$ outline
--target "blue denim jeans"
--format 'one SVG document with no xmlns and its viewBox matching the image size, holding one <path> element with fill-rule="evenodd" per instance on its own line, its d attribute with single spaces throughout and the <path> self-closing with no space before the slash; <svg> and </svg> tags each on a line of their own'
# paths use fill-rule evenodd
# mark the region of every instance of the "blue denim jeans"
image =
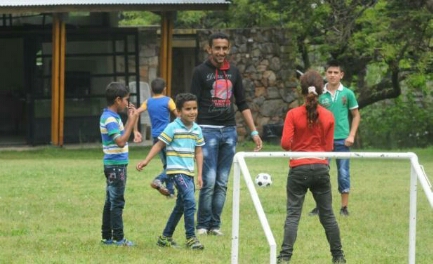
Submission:
<svg viewBox="0 0 433 264">
<path fill-rule="evenodd" d="M 310 164 L 294 167 L 289 170 L 286 188 L 287 196 L 287 214 L 285 222 L 283 243 L 278 258 L 283 259 L 290 259 L 293 252 L 293 247 L 296 240 L 298 227 L 306 192 L 309 188 L 316 202 L 319 213 L 320 222 L 325 230 L 326 237 L 330 246 L 331 255 L 335 257 L 343 255 L 339 228 L 333 212 L 331 186 L 329 172 L 329 166 L 324 164 Z"/>
<path fill-rule="evenodd" d="M 154 178 L 154 180 L 160 180 L 163 185 L 164 183 L 167 189 L 168 189 L 169 193 L 174 195 L 174 188 L 173 181 L 166 173 L 166 166 L 167 168 L 166 161 L 166 148 L 164 148 L 159 152 L 159 156 L 161 161 L 163 165 L 163 170 L 159 175 Z M 158 138 L 157 137 L 153 138 L 153 140 L 154 145 L 157 141 L 158 143 Z"/>
<path fill-rule="evenodd" d="M 184 215 L 184 224 L 186 237 L 187 239 L 195 236 L 194 221 L 196 206 L 194 191 L 195 192 L 194 178 L 190 176 L 183 174 L 176 174 L 174 175 L 170 175 L 176 187 L 178 193 L 175 206 L 172 211 L 171 215 L 170 215 L 163 232 L 163 235 L 167 237 L 172 237 L 178 223 Z"/>
<path fill-rule="evenodd" d="M 124 238 L 123 223 L 123 211 L 125 203 L 124 195 L 127 178 L 127 165 L 104 165 L 104 172 L 106 179 L 106 194 L 105 203 L 103 208 L 102 223 L 102 239 L 109 239 L 120 240 Z"/>
<path fill-rule="evenodd" d="M 338 191 L 341 193 L 349 193 L 350 191 L 350 159 L 336 159 L 336 163 L 338 172 Z M 350 148 L 344 145 L 345 140 L 344 139 L 342 140 L 334 140 L 334 152 L 350 152 Z"/>
<path fill-rule="evenodd" d="M 199 203 L 197 217 L 197 229 L 219 229 L 221 224 L 221 215 L 226 198 L 228 180 L 234 156 L 236 151 L 237 137 L 237 132 L 235 126 L 220 128 L 214 128 L 202 127 L 203 136 L 206 143 L 202 148 L 204 157 L 203 168 L 203 185 L 199 195 Z"/>
</svg>

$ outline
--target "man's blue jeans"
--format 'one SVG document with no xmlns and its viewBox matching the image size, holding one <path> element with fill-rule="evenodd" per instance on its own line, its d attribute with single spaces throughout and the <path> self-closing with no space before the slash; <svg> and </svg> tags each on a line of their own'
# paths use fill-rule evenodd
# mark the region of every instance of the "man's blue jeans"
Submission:
<svg viewBox="0 0 433 264">
<path fill-rule="evenodd" d="M 349 193 L 350 191 L 350 159 L 336 159 L 336 163 L 338 172 L 338 191 L 341 193 Z M 344 144 L 345 140 L 343 139 L 341 140 L 334 140 L 334 152 L 350 152 L 350 149 Z"/>
<path fill-rule="evenodd" d="M 103 210 L 102 223 L 102 239 L 108 239 L 121 240 L 124 238 L 123 223 L 123 211 L 125 203 L 124 195 L 127 177 L 127 165 L 104 165 L 104 172 L 106 179 L 106 195 L 105 202 Z"/>
<path fill-rule="evenodd" d="M 234 155 L 236 151 L 237 137 L 236 126 L 228 126 L 230 127 L 216 128 L 202 127 L 203 136 L 206 143 L 202 148 L 204 157 L 203 168 L 203 186 L 200 191 L 197 218 L 197 229 L 219 229 L 221 224 L 221 215 L 226 198 L 228 180 Z"/>
<path fill-rule="evenodd" d="M 343 255 L 339 228 L 334 215 L 332 205 L 332 197 L 329 170 L 329 166 L 324 164 L 311 164 L 294 167 L 290 169 L 287 181 L 286 189 L 287 195 L 287 214 L 284 229 L 284 237 L 280 253 L 278 258 L 283 259 L 290 259 L 293 252 L 293 247 L 296 240 L 298 227 L 306 192 L 309 188 L 316 202 L 319 213 L 320 222 L 325 230 L 326 237 L 330 246 L 331 255 L 335 257 Z"/>
<path fill-rule="evenodd" d="M 166 166 L 167 168 L 166 161 L 166 156 L 167 158 L 166 152 L 166 148 L 164 148 L 159 152 L 159 156 L 161 161 L 163 165 L 163 171 L 157 176 L 156 176 L 154 180 L 160 180 L 161 182 L 162 183 L 166 185 L 166 187 L 170 193 L 170 194 L 174 194 L 174 190 L 173 181 L 166 173 Z M 157 141 L 158 143 L 158 138 L 156 137 L 154 138 L 153 139 L 153 143 L 154 145 Z"/>
<path fill-rule="evenodd" d="M 172 237 L 177 225 L 180 220 L 183 215 L 184 217 L 184 224 L 186 237 L 187 239 L 195 236 L 194 221 L 196 206 L 195 198 L 194 194 L 195 188 L 194 181 L 194 177 L 188 176 L 184 174 L 176 174 L 174 175 L 170 175 L 176 187 L 178 192 L 175 207 L 174 207 L 163 232 L 163 235 L 167 237 Z"/>
</svg>

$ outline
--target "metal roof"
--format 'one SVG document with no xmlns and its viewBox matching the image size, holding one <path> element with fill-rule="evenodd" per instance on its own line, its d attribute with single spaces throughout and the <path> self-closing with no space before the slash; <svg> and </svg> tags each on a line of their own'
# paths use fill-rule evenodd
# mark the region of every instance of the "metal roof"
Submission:
<svg viewBox="0 0 433 264">
<path fill-rule="evenodd" d="M 86 0 L 5 0 L 0 0 L 0 13 L 38 12 L 58 12 L 81 11 L 99 12 L 106 11 L 124 11 L 128 10 L 159 11 L 196 10 L 210 10 L 227 9 L 230 2 L 230 0 Z"/>
</svg>

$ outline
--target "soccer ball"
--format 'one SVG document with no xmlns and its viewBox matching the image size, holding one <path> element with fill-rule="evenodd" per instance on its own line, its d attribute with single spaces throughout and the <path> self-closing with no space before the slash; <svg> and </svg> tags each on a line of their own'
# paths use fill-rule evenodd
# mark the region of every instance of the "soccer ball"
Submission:
<svg viewBox="0 0 433 264">
<path fill-rule="evenodd" d="M 271 185 L 272 184 L 272 180 L 270 175 L 267 173 L 260 173 L 256 176 L 255 181 L 255 183 L 260 187 L 267 187 Z"/>
</svg>

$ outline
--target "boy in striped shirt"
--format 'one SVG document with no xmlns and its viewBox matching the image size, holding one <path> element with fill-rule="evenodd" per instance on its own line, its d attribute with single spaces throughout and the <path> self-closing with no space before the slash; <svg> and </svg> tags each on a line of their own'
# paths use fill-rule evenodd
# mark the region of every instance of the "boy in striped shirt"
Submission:
<svg viewBox="0 0 433 264">
<path fill-rule="evenodd" d="M 184 216 L 186 241 L 186 246 L 191 249 L 196 250 L 201 250 L 205 248 L 196 237 L 194 220 L 196 207 L 195 195 L 194 172 L 195 167 L 194 160 L 197 162 L 197 173 L 196 177 L 198 189 L 202 188 L 202 173 L 203 159 L 202 146 L 205 144 L 202 133 L 201 128 L 194 122 L 198 114 L 197 99 L 195 95 L 188 93 L 183 93 L 176 96 L 176 108 L 178 112 L 178 118 L 171 122 L 158 137 L 158 142 L 154 144 L 150 151 L 145 159 L 137 164 L 136 168 L 139 172 L 149 163 L 151 159 L 161 151 L 165 146 L 167 151 L 166 170 L 167 175 L 172 178 L 177 190 L 177 195 L 176 204 L 167 222 L 164 230 L 162 234 L 158 239 L 157 245 L 163 247 L 178 247 L 172 237 L 176 227 L 182 216 Z"/>
<path fill-rule="evenodd" d="M 108 245 L 114 244 L 120 246 L 132 246 L 135 244 L 124 237 L 123 224 L 123 210 L 125 203 L 124 195 L 127 177 L 128 153 L 128 141 L 138 116 L 137 112 L 134 106 L 129 103 L 129 90 L 123 83 L 113 82 L 107 86 L 106 91 L 107 108 L 104 109 L 100 119 L 100 127 L 104 156 L 103 161 L 106 180 L 106 195 L 102 218 L 102 243 Z M 125 126 L 124 126 L 119 113 L 127 110 L 128 114 L 128 120 Z"/>
</svg>

